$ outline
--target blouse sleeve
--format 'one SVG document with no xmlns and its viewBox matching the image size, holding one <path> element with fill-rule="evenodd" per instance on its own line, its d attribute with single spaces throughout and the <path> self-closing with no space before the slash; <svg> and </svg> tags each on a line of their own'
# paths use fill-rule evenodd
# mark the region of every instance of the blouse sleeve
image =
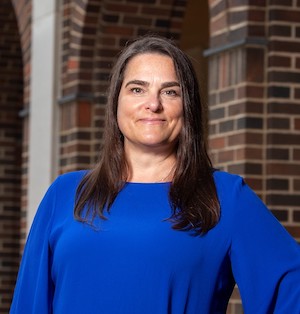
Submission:
<svg viewBox="0 0 300 314">
<path fill-rule="evenodd" d="M 56 186 L 58 180 L 56 180 L 48 190 L 39 207 L 36 214 L 28 236 L 20 266 L 14 293 L 12 304 L 10 310 L 11 314 L 29 313 L 34 314 L 46 314 L 52 312 L 52 300 L 54 287 L 51 278 L 51 253 L 49 245 L 49 237 L 51 226 L 54 205 L 56 196 L 55 192 Z"/>
<path fill-rule="evenodd" d="M 283 313 L 296 314 L 300 314 L 300 247 L 251 189 L 250 189 L 241 178 L 235 187 L 235 195 L 234 214 L 232 230 L 232 235 L 231 258 L 233 274 L 239 288 L 245 314 L 250 314 L 254 313 L 259 314 Z"/>
</svg>

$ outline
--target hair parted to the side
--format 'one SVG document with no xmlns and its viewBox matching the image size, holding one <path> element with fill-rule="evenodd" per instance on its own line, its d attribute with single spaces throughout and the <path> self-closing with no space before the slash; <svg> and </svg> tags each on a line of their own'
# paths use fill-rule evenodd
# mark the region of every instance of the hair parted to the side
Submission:
<svg viewBox="0 0 300 314">
<path fill-rule="evenodd" d="M 179 230 L 190 230 L 198 234 L 204 234 L 218 222 L 220 214 L 220 208 L 213 176 L 213 168 L 207 152 L 205 135 L 204 110 L 200 97 L 198 82 L 191 61 L 179 48 L 168 39 L 152 35 L 148 35 L 135 40 L 125 47 L 119 56 L 112 71 L 107 101 L 104 140 L 99 161 L 92 170 L 88 172 L 79 185 L 77 190 L 74 214 L 76 219 L 85 223 L 98 216 L 105 220 L 104 211 L 109 210 L 117 195 L 124 185 L 129 174 L 124 151 L 123 138 L 117 123 L 117 116 L 118 98 L 127 64 L 136 55 L 147 53 L 156 53 L 168 56 L 173 60 L 176 72 L 182 91 L 184 119 L 183 126 L 178 142 L 177 152 L 177 162 L 169 193 L 169 198 L 173 213 L 170 219 L 173 224 L 173 228 Z"/>
</svg>

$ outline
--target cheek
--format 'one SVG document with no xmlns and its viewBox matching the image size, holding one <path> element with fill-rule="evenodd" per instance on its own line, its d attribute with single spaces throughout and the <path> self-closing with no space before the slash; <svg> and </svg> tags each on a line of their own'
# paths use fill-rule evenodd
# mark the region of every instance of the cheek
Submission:
<svg viewBox="0 0 300 314">
<path fill-rule="evenodd" d="M 129 113 L 130 115 L 130 106 L 128 106 L 128 99 L 127 101 L 126 97 L 122 97 L 120 94 L 118 101 L 117 113 L 117 117 L 119 117 L 121 118 L 125 116 L 126 117 Z"/>
<path fill-rule="evenodd" d="M 179 112 L 174 113 L 173 118 L 173 130 L 174 134 L 175 134 L 179 135 L 182 131 L 184 123 L 184 119 L 181 111 L 177 111 Z"/>
<path fill-rule="evenodd" d="M 125 116 L 125 109 L 123 104 L 122 99 L 120 96 L 118 100 L 117 113 L 117 118 L 118 124 L 120 123 Z"/>
<path fill-rule="evenodd" d="M 123 133 L 123 129 L 124 121 L 123 123 L 124 117 L 124 116 L 120 110 L 118 110 L 117 115 L 117 123 L 120 131 Z"/>
<path fill-rule="evenodd" d="M 184 115 L 183 111 L 183 107 L 182 105 L 178 105 L 175 111 L 174 109 L 172 113 L 171 113 L 174 118 L 175 119 L 177 119 L 180 123 L 180 121 L 183 122 L 183 115 Z"/>
<path fill-rule="evenodd" d="M 176 122 L 177 126 L 177 129 L 179 133 L 182 131 L 184 124 L 184 120 L 183 111 L 182 109 L 178 111 L 177 114 L 177 124 Z"/>
<path fill-rule="evenodd" d="M 125 132 L 128 127 L 129 123 L 128 119 L 130 118 L 130 112 L 128 112 L 128 108 L 121 103 L 123 102 L 119 102 L 119 104 L 117 110 L 117 122 L 119 129 L 123 135 L 124 131 Z"/>
</svg>

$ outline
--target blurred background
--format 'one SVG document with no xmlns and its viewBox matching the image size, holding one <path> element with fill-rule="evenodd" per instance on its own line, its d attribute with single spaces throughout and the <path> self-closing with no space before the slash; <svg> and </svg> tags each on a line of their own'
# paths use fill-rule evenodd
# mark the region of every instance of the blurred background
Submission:
<svg viewBox="0 0 300 314">
<path fill-rule="evenodd" d="M 163 35 L 173 39 L 192 58 L 200 83 L 203 102 L 207 109 L 207 136 L 214 167 L 242 175 L 296 240 L 300 242 L 300 0 L 98 0 L 1 0 L 0 5 L 0 313 L 8 313 L 19 264 L 27 234 L 37 207 L 47 188 L 58 174 L 74 170 L 89 168 L 97 160 L 103 132 L 103 123 L 109 74 L 115 58 L 127 41 L 149 32 Z M 229 303 L 228 314 L 243 314 L 237 287 Z"/>
</svg>

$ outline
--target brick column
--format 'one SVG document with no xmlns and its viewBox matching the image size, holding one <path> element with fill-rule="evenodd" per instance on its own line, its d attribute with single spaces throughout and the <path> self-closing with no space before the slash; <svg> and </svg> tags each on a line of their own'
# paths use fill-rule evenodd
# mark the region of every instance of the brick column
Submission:
<svg viewBox="0 0 300 314">
<path fill-rule="evenodd" d="M 242 175 L 253 189 L 265 200 L 265 177 L 266 167 L 265 163 L 266 127 L 266 69 L 267 40 L 265 30 L 265 18 L 266 14 L 265 1 L 217 1 L 210 1 L 211 22 L 210 49 L 204 53 L 209 59 L 209 92 L 210 134 L 210 147 L 214 165 L 219 168 L 230 172 Z M 238 289 L 235 287 L 227 312 L 231 314 L 239 314 L 243 312 Z"/>
<path fill-rule="evenodd" d="M 265 132 L 266 77 L 265 72 L 265 63 L 267 44 L 264 27 L 265 21 L 265 7 L 248 6 L 248 0 L 244 3 L 232 1 L 230 6 L 226 8 L 226 1 L 216 1 L 211 3 L 211 48 L 204 53 L 209 57 L 209 95 L 210 117 L 210 146 L 213 159 L 216 166 L 227 171 L 243 175 L 251 186 L 263 197 L 265 166 L 264 162 Z"/>
<path fill-rule="evenodd" d="M 25 243 L 27 223 L 26 220 L 26 216 L 28 201 L 27 195 L 28 187 L 28 150 L 29 144 L 28 135 L 29 113 L 30 94 L 31 60 L 31 10 L 32 6 L 31 1 L 23 0 L 11 0 L 12 4 L 14 8 L 17 20 L 20 37 L 22 54 L 23 68 L 23 101 L 20 102 L 24 105 L 20 108 L 20 116 L 23 120 L 23 124 L 22 153 L 22 160 L 21 165 L 22 169 L 21 180 L 21 215 L 20 238 L 20 252 L 23 252 L 23 247 Z"/>
<path fill-rule="evenodd" d="M 1 79 L 0 90 L 0 313 L 7 313 L 9 309 L 13 290 L 18 269 L 18 265 L 20 256 L 20 243 L 21 191 L 20 187 L 21 183 L 21 158 L 22 136 L 22 120 L 19 116 L 19 112 L 22 108 L 23 86 L 22 63 L 22 58 L 17 21 L 13 7 L 10 1 L 5 0 L 0 3 L 1 26 L 0 31 L 0 75 Z"/>
<path fill-rule="evenodd" d="M 62 19 L 62 44 L 61 91 L 61 96 L 58 101 L 60 105 L 60 151 L 58 157 L 60 161 L 59 172 L 62 173 L 70 171 L 89 168 L 92 163 L 93 122 L 95 97 L 93 91 L 93 79 L 95 47 L 96 35 L 100 8 L 103 3 L 99 1 L 98 3 L 86 1 L 75 1 L 64 0 L 62 10 L 63 14 Z"/>
<path fill-rule="evenodd" d="M 295 1 L 289 0 L 285 1 L 273 0 L 268 7 L 268 19 L 269 47 L 267 57 L 268 98 L 266 110 L 267 114 L 266 155 L 266 186 L 267 190 L 266 195 L 267 204 L 284 224 L 289 232 L 300 242 L 300 28 L 299 24 L 300 18 L 300 0 Z"/>
<path fill-rule="evenodd" d="M 91 144 L 92 140 L 91 136 L 92 106 L 92 100 L 86 97 L 82 97 L 78 96 L 72 99 L 62 98 L 60 102 L 60 172 L 62 173 L 82 169 L 87 169 L 92 162 L 91 159 Z"/>
<path fill-rule="evenodd" d="M 209 59 L 209 73 L 210 141 L 211 153 L 215 166 L 228 171 L 242 175 L 251 186 L 295 238 L 300 240 L 300 200 L 299 196 L 300 168 L 300 130 L 299 126 L 300 108 L 300 95 L 299 91 L 300 81 L 300 29 L 299 25 L 300 9 L 300 1 L 259 0 L 241 1 L 210 0 L 211 21 L 210 48 L 205 54 Z M 235 290 L 227 313 L 242 313 L 242 307 L 239 300 L 238 290 Z"/>
</svg>

